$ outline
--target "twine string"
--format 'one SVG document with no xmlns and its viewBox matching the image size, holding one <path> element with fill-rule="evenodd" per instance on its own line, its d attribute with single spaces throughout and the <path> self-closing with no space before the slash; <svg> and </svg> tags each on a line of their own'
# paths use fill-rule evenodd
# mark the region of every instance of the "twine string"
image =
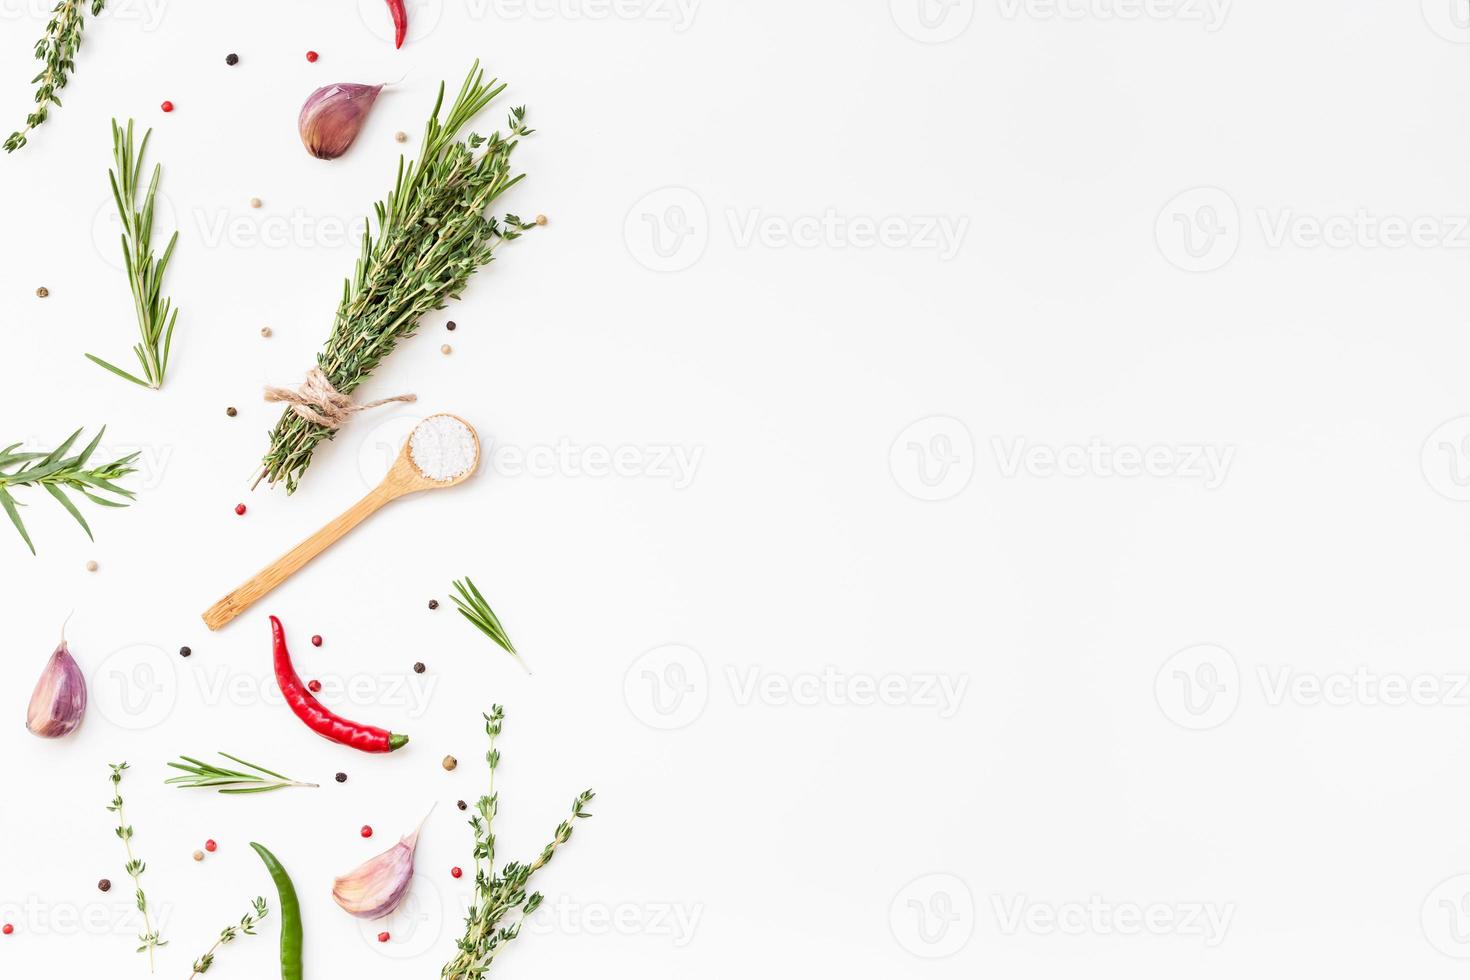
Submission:
<svg viewBox="0 0 1470 980">
<path fill-rule="evenodd" d="M 359 412 L 391 403 L 416 401 L 416 394 L 405 394 L 363 403 L 355 403 L 349 396 L 337 391 L 320 367 L 312 367 L 301 387 L 294 389 L 266 385 L 264 395 L 265 401 L 286 403 L 295 414 L 304 419 L 333 430 L 339 429 Z"/>
</svg>

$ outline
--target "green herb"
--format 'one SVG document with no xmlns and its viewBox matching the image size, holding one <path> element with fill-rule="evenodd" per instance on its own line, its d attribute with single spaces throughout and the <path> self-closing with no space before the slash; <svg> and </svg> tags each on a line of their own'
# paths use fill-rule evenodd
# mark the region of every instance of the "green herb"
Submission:
<svg viewBox="0 0 1470 980">
<path fill-rule="evenodd" d="M 46 33 L 35 45 L 35 58 L 44 62 L 46 67 L 31 81 L 39 84 L 35 97 L 36 109 L 27 117 L 25 127 L 9 136 L 3 144 L 6 152 L 11 153 L 27 144 L 27 133 L 47 120 L 50 105 L 62 106 L 58 91 L 66 86 L 69 75 L 75 68 L 74 58 L 82 42 L 85 0 L 59 0 L 46 27 Z M 91 14 L 95 17 L 103 10 L 106 0 L 91 0 Z"/>
<path fill-rule="evenodd" d="M 35 547 L 19 515 L 20 504 L 9 491 L 16 487 L 41 487 L 61 504 L 81 525 L 90 539 L 93 533 L 75 504 L 63 491 L 68 489 L 103 507 L 124 507 L 135 495 L 111 482 L 137 471 L 130 465 L 139 455 L 134 453 L 100 466 L 88 468 L 87 464 L 105 432 L 105 425 L 81 453 L 70 457 L 65 455 L 81 434 L 80 428 L 50 453 L 14 451 L 22 444 L 17 443 L 0 450 L 0 504 L 33 554 Z M 120 501 L 98 496 L 101 491 L 124 499 Z"/>
<path fill-rule="evenodd" d="M 90 353 L 85 356 L 102 367 L 135 384 L 155 390 L 161 388 L 167 367 L 173 332 L 178 312 L 161 293 L 162 280 L 178 239 L 178 231 L 174 232 L 160 260 L 155 257 L 152 240 L 156 198 L 162 167 L 155 164 L 140 210 L 138 206 L 139 182 L 151 129 L 146 133 L 135 153 L 132 119 L 124 131 L 113 119 L 112 130 L 115 170 L 108 170 L 114 199 L 123 228 L 121 244 L 141 340 L 132 348 L 142 368 L 142 379 Z"/>
<path fill-rule="evenodd" d="M 468 821 L 474 833 L 474 857 L 476 865 L 476 897 L 467 914 L 465 936 L 458 941 L 459 955 L 441 970 L 441 980 L 481 980 L 502 948 L 518 936 L 523 921 L 537 910 L 544 897 L 539 893 L 527 893 L 527 887 L 530 877 L 551 861 L 556 851 L 572 838 L 575 821 L 592 815 L 585 810 L 596 795 L 589 789 L 574 800 L 571 818 L 558 826 L 552 840 L 532 863 L 509 862 L 498 874 L 494 871 L 496 842 L 492 823 L 498 811 L 498 795 L 494 788 L 494 778 L 501 756 L 494 743 L 501 731 L 504 713 L 498 704 L 485 718 L 490 747 L 486 757 L 490 771 L 489 793 L 478 801 L 475 815 Z M 507 916 L 513 916 L 513 921 L 502 925 Z"/>
<path fill-rule="evenodd" d="M 255 771 L 254 773 L 224 768 L 186 756 L 181 756 L 182 762 L 168 762 L 168 766 L 183 771 L 186 775 L 169 778 L 164 783 L 189 788 L 217 788 L 220 793 L 235 794 L 267 792 L 283 788 L 294 787 L 316 788 L 318 784 L 297 781 L 229 754 L 220 752 L 223 757 Z"/>
<path fill-rule="evenodd" d="M 223 929 L 218 940 L 206 953 L 194 962 L 190 980 L 208 971 L 213 964 L 216 951 L 222 946 L 232 942 L 239 934 L 255 936 L 254 925 L 268 915 L 267 901 L 262 897 L 258 897 L 252 903 L 253 911 L 242 918 L 238 926 L 232 925 Z"/>
<path fill-rule="evenodd" d="M 458 134 L 506 87 L 497 80 L 486 82 L 477 60 L 443 121 L 439 119 L 446 89 L 443 84 L 425 130 L 418 162 L 400 160 L 394 190 L 376 206 L 377 236 L 365 229 L 354 276 L 346 282 L 327 345 L 317 358 L 317 365 L 338 392 L 347 396 L 366 380 L 398 343 L 414 334 L 422 316 L 459 297 L 474 272 L 491 261 L 496 247 L 534 225 L 508 213 L 502 221 L 486 215 L 486 209 L 525 175 L 511 173 L 510 158 L 520 138 L 534 132 L 525 126 L 523 106 L 510 111 L 508 138 L 496 132 L 487 137 L 472 133 L 462 142 Z M 274 428 L 260 479 L 285 483 L 288 494 L 294 492 L 318 444 L 334 435 L 333 429 L 307 420 L 288 408 Z"/>
<path fill-rule="evenodd" d="M 452 585 L 457 595 L 450 595 L 460 613 L 468 620 L 500 646 L 516 658 L 529 674 L 529 669 L 512 644 L 498 618 L 468 575 L 463 581 L 455 580 Z"/>
<path fill-rule="evenodd" d="M 151 973 L 154 967 L 154 952 L 157 947 L 166 946 L 167 942 L 160 939 L 160 934 L 152 926 L 145 896 L 141 886 L 141 876 L 146 868 L 145 864 L 134 856 L 131 844 L 134 831 L 125 821 L 122 797 L 120 795 L 120 785 L 123 773 L 130 767 L 125 763 L 109 765 L 112 771 L 110 778 L 114 789 L 113 802 L 106 808 L 111 812 L 117 812 L 119 824 L 115 832 L 125 845 L 128 860 L 124 868 L 135 884 L 136 906 L 143 917 L 145 931 L 139 937 L 140 945 L 137 952 L 148 951 Z"/>
</svg>

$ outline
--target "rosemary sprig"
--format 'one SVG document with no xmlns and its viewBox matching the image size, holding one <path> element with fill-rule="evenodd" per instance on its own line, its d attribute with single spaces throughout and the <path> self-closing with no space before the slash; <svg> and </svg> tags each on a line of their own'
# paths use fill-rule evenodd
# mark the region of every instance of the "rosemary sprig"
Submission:
<svg viewBox="0 0 1470 980">
<path fill-rule="evenodd" d="M 257 897 L 252 904 L 252 912 L 242 918 L 238 926 L 232 925 L 223 929 L 218 940 L 207 952 L 194 962 L 190 980 L 208 971 L 214 961 L 216 951 L 222 946 L 231 942 L 239 935 L 255 935 L 254 926 L 268 915 L 267 901 L 262 897 Z"/>
<path fill-rule="evenodd" d="M 289 787 L 317 788 L 318 784 L 296 781 L 270 770 L 224 752 L 218 752 L 223 757 L 255 771 L 254 773 L 224 768 L 186 756 L 180 756 L 182 762 L 168 762 L 168 766 L 182 771 L 186 774 L 169 778 L 164 783 L 187 788 L 217 788 L 219 793 L 236 794 L 266 792 Z"/>
<path fill-rule="evenodd" d="M 2 145 L 9 154 L 28 144 L 27 134 L 47 120 L 50 105 L 62 106 L 58 91 L 66 86 L 70 74 L 75 68 L 74 58 L 81 45 L 84 26 L 85 0 L 59 0 L 46 27 L 46 34 L 35 44 L 35 58 L 44 62 L 46 67 L 31 81 L 39 84 L 35 97 L 36 108 L 27 118 L 24 128 L 11 134 Z M 103 10 L 106 0 L 91 0 L 91 14 L 95 17 Z"/>
<path fill-rule="evenodd" d="M 418 162 L 400 160 L 394 189 L 376 206 L 377 236 L 365 230 L 354 276 L 346 282 L 330 337 L 316 364 L 339 393 L 350 394 L 368 378 L 399 341 L 414 335 L 421 317 L 459 297 L 472 275 L 493 259 L 495 248 L 534 225 L 508 213 L 502 221 L 486 215 L 487 208 L 525 175 L 511 173 L 510 158 L 521 137 L 529 135 L 523 106 L 510 111 L 508 138 L 497 131 L 487 137 L 472 133 L 461 142 L 458 134 L 506 88 L 495 79 L 487 82 L 477 59 L 444 119 L 439 118 L 446 90 L 443 84 L 425 129 Z M 288 494 L 294 492 L 317 446 L 335 432 L 287 410 L 274 428 L 260 478 L 273 484 L 284 480 Z"/>
<path fill-rule="evenodd" d="M 91 539 L 92 531 L 75 504 L 62 490 L 68 489 L 103 507 L 123 507 L 136 495 L 112 482 L 136 471 L 130 464 L 139 456 L 134 453 L 100 466 L 88 468 L 87 464 L 106 430 L 105 425 L 81 453 L 70 457 L 65 456 L 83 430 L 79 429 L 49 453 L 16 451 L 22 444 L 16 443 L 0 450 L 0 504 L 33 554 L 35 547 L 19 515 L 20 504 L 10 492 L 11 488 L 26 486 L 43 488 L 75 518 Z M 98 495 L 104 492 L 123 499 L 118 501 Z"/>
<path fill-rule="evenodd" d="M 452 584 L 456 594 L 450 596 L 462 615 L 496 643 L 512 655 L 529 673 L 529 669 L 511 642 L 498 618 L 471 579 L 467 576 L 463 581 L 455 580 Z"/>
<path fill-rule="evenodd" d="M 123 773 L 130 767 L 125 763 L 109 765 L 112 771 L 110 778 L 114 791 L 112 803 L 106 809 L 118 815 L 119 824 L 115 831 L 118 837 L 124 842 L 128 859 L 125 868 L 135 885 L 136 905 L 143 917 L 145 931 L 139 937 L 140 945 L 136 951 L 149 953 L 150 973 L 154 968 L 154 950 L 168 943 L 160 939 L 160 933 L 153 928 L 141 882 L 141 876 L 146 868 L 145 863 L 135 858 L 131 844 L 134 831 L 126 822 L 120 788 Z"/>
<path fill-rule="evenodd" d="M 130 119 L 125 131 L 113 119 L 112 132 L 115 170 L 108 170 L 112 193 L 123 228 L 121 244 L 141 340 L 132 348 L 145 376 L 140 378 L 90 353 L 84 355 L 96 364 L 137 385 L 155 390 L 162 388 L 178 311 L 172 307 L 171 300 L 161 295 L 161 284 L 178 239 L 178 231 L 174 232 L 160 260 L 154 255 L 152 240 L 156 196 L 161 175 L 161 165 L 155 165 L 140 210 L 138 206 L 139 182 L 151 129 L 146 132 L 139 147 L 134 151 L 134 123 Z"/>
<path fill-rule="evenodd" d="M 501 757 L 494 744 L 502 729 L 504 714 L 502 707 L 496 704 L 485 718 L 490 747 L 486 756 L 490 772 L 489 791 L 477 803 L 476 812 L 469 822 L 474 834 L 474 857 L 476 864 L 476 897 L 467 914 L 465 936 L 456 943 L 460 953 L 441 970 L 441 980 L 482 980 L 499 951 L 518 936 L 524 919 L 534 913 L 544 899 L 540 892 L 527 893 L 529 878 L 552 860 L 557 850 L 572 838 L 575 821 L 591 816 L 586 809 L 596 795 L 589 789 L 574 800 L 571 817 L 558 826 L 552 840 L 531 863 L 507 863 L 498 875 L 494 869 L 496 841 L 493 831 L 493 820 L 498 812 L 498 794 L 494 788 L 494 777 Z M 513 916 L 513 921 L 502 925 L 507 916 Z"/>
</svg>

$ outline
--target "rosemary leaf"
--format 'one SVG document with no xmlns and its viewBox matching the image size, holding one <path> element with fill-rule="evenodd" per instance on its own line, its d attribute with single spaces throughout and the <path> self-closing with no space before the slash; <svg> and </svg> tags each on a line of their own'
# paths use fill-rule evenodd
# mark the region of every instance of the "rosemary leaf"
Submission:
<svg viewBox="0 0 1470 980">
<path fill-rule="evenodd" d="M 99 505 L 110 507 L 123 507 L 134 497 L 133 493 L 111 482 L 136 472 L 132 464 L 139 455 L 134 453 L 98 467 L 88 467 L 88 463 L 106 430 L 105 425 L 81 452 L 69 458 L 66 454 L 84 430 L 79 429 L 49 453 L 27 452 L 17 454 L 18 442 L 0 451 L 0 505 L 30 550 L 35 555 L 35 547 L 19 514 L 20 504 L 9 491 L 17 487 L 40 487 L 61 504 L 92 539 L 92 531 L 79 510 L 64 491 L 70 490 Z M 111 494 L 124 499 L 114 500 L 94 494 L 93 489 Z"/>
<path fill-rule="evenodd" d="M 178 231 L 174 232 L 160 259 L 155 257 L 152 241 L 156 197 L 161 176 L 161 165 L 155 165 L 140 208 L 138 198 L 143 162 L 151 132 L 147 131 L 135 151 L 134 124 L 130 119 L 125 130 L 113 119 L 112 134 L 115 169 L 109 171 L 112 193 L 123 229 L 121 243 L 141 341 L 132 349 L 141 367 L 141 378 L 91 353 L 84 355 L 90 360 L 118 376 L 140 386 L 155 390 L 162 388 L 174 327 L 179 313 L 162 294 L 162 279 L 178 240 Z"/>
<path fill-rule="evenodd" d="M 222 757 L 257 771 L 254 773 L 225 768 L 187 756 L 179 757 L 183 761 L 166 763 L 170 767 L 181 771 L 185 774 L 164 780 L 166 784 L 189 788 L 216 788 L 221 794 L 236 794 L 266 792 L 289 787 L 317 788 L 317 784 L 297 781 L 224 752 L 219 752 Z"/>
</svg>

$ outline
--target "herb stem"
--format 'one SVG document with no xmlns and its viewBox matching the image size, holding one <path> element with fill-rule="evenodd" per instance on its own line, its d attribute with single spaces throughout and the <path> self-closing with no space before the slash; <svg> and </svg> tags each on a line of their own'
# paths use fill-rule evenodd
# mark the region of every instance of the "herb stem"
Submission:
<svg viewBox="0 0 1470 980">
<path fill-rule="evenodd" d="M 125 867 L 135 886 L 136 905 L 143 918 L 145 930 L 139 937 L 140 945 L 137 951 L 149 953 L 150 974 L 155 968 L 155 948 L 168 944 L 152 926 L 145 895 L 141 883 L 141 876 L 146 868 L 145 863 L 135 858 L 131 843 L 134 829 L 125 822 L 123 797 L 119 794 L 123 774 L 129 767 L 126 761 L 120 764 L 110 764 L 111 772 L 110 779 L 114 789 L 114 797 L 107 809 L 118 814 L 118 824 L 115 833 L 124 842 L 127 859 Z"/>
</svg>

